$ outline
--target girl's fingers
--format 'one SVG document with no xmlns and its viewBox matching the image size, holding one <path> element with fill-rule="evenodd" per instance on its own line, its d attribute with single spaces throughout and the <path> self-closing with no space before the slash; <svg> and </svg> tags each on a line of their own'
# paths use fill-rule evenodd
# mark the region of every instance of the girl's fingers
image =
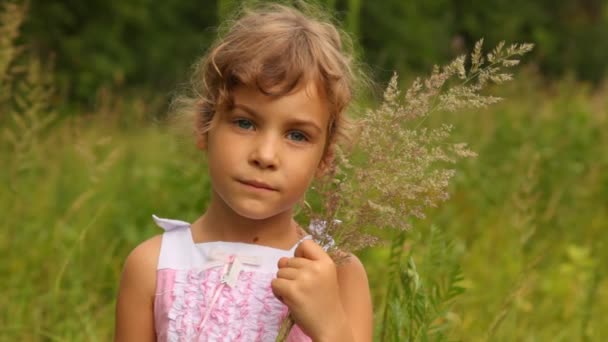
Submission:
<svg viewBox="0 0 608 342">
<path fill-rule="evenodd" d="M 296 249 L 294 253 L 295 257 L 301 257 L 312 260 L 322 260 L 330 258 L 323 248 L 313 240 L 304 240 Z"/>
<path fill-rule="evenodd" d="M 278 270 L 277 274 L 277 278 L 285 279 L 290 280 L 294 280 L 296 279 L 298 274 L 298 270 L 294 268 L 289 267 L 285 267 Z"/>
<path fill-rule="evenodd" d="M 284 297 L 289 293 L 289 289 L 290 281 L 285 279 L 279 278 L 274 278 L 271 282 L 271 286 L 273 294 L 281 301 L 284 302 Z"/>
<path fill-rule="evenodd" d="M 283 257 L 279 259 L 278 263 L 278 267 L 281 268 L 289 267 L 290 268 L 300 268 L 304 267 L 310 263 L 312 261 L 305 258 L 295 257 L 291 258 Z"/>
</svg>

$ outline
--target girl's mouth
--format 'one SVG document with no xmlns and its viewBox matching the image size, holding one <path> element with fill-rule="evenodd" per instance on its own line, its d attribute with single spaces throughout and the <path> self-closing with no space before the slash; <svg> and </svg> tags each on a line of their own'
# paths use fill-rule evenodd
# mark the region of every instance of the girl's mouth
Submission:
<svg viewBox="0 0 608 342">
<path fill-rule="evenodd" d="M 254 180 L 239 180 L 239 182 L 250 187 L 252 187 L 258 189 L 272 191 L 276 191 L 278 190 L 269 185 L 263 182 Z"/>
</svg>

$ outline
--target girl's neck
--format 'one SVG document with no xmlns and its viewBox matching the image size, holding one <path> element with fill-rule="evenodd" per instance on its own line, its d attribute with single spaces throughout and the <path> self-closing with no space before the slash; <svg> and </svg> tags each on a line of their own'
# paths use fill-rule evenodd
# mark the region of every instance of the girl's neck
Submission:
<svg viewBox="0 0 608 342">
<path fill-rule="evenodd" d="M 288 250 L 305 234 L 292 217 L 292 211 L 290 210 L 268 218 L 259 220 L 251 219 L 241 216 L 236 213 L 222 201 L 214 200 L 212 196 L 209 206 L 204 214 L 192 224 L 192 232 L 195 243 L 214 241 L 241 242 L 257 244 L 281 249 Z"/>
</svg>

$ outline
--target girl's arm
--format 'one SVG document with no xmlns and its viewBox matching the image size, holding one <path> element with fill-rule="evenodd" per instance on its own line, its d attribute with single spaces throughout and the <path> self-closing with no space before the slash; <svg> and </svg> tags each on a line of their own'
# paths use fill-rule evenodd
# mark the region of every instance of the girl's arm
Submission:
<svg viewBox="0 0 608 342">
<path fill-rule="evenodd" d="M 355 255 L 351 255 L 345 263 L 337 267 L 337 271 L 341 302 L 347 317 L 345 329 L 351 329 L 355 341 L 362 342 L 372 341 L 373 335 L 373 313 L 371 297 L 367 275 L 363 265 Z M 333 340 L 338 341 L 339 339 L 328 338 L 328 340 Z"/>
<path fill-rule="evenodd" d="M 127 258 L 125 264 L 120 284 L 116 308 L 115 342 L 140 341 L 156 341 L 153 310 L 154 296 L 156 284 L 156 271 L 162 235 L 158 235 L 142 243 L 133 250 Z"/>
</svg>

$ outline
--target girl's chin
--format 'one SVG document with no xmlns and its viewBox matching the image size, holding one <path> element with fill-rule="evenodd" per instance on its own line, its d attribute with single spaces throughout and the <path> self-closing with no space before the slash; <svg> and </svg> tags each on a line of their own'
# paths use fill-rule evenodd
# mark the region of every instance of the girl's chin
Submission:
<svg viewBox="0 0 608 342">
<path fill-rule="evenodd" d="M 281 215 L 289 215 L 291 219 L 291 211 L 287 210 L 288 211 L 282 210 L 284 211 L 278 210 L 272 210 L 268 208 L 254 208 L 250 207 L 233 208 L 233 211 L 238 215 L 246 219 L 259 221 L 262 220 L 266 220 L 275 218 Z"/>
<path fill-rule="evenodd" d="M 245 219 L 260 221 L 266 220 L 274 218 L 278 216 L 278 213 L 272 213 L 261 211 L 253 211 L 249 210 L 247 211 L 243 211 L 237 212 L 238 215 Z"/>
</svg>

